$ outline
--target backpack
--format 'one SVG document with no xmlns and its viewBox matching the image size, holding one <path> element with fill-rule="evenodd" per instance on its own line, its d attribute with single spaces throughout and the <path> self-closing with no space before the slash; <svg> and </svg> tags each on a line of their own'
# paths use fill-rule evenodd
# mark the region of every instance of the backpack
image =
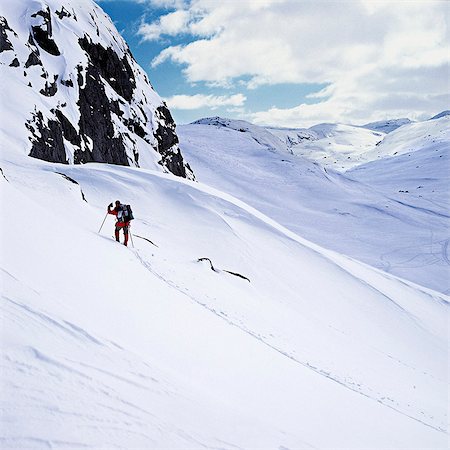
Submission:
<svg viewBox="0 0 450 450">
<path fill-rule="evenodd" d="M 134 219 L 133 213 L 130 205 L 125 205 L 121 204 L 118 212 L 117 219 L 120 222 L 128 222 Z"/>
</svg>

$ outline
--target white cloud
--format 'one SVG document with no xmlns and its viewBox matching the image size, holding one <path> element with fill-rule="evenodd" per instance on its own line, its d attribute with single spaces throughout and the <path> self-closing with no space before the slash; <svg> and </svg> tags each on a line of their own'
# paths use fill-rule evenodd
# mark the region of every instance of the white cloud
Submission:
<svg viewBox="0 0 450 450">
<path fill-rule="evenodd" d="M 180 110 L 192 110 L 207 107 L 213 109 L 226 106 L 239 107 L 245 104 L 246 98 L 243 94 L 238 94 L 227 96 L 220 96 L 198 94 L 194 95 L 175 95 L 165 100 L 169 108 Z"/>
<path fill-rule="evenodd" d="M 393 114 L 410 108 L 418 114 L 433 113 L 448 107 L 442 103 L 448 100 L 448 85 L 442 82 L 448 78 L 449 50 L 448 3 L 438 1 L 398 1 L 362 0 L 331 2 L 304 0 L 248 0 L 232 1 L 192 0 L 175 11 L 161 17 L 159 21 L 141 28 L 141 34 L 149 39 L 156 39 L 163 35 L 172 36 L 179 33 L 188 33 L 192 40 L 185 45 L 171 46 L 162 51 L 152 62 L 153 66 L 169 61 L 183 66 L 183 73 L 189 82 L 205 82 L 218 85 L 232 85 L 236 79 L 245 77 L 249 88 L 282 83 L 318 83 L 328 85 L 323 91 L 310 96 L 310 100 L 320 102 L 313 105 L 302 105 L 285 110 L 273 109 L 256 113 L 253 120 L 264 121 L 272 116 L 290 125 L 297 121 L 321 118 L 356 121 L 377 118 L 386 112 L 375 109 L 383 105 Z M 435 79 L 430 84 L 429 71 L 434 73 Z"/>
<path fill-rule="evenodd" d="M 179 8 L 184 8 L 186 5 L 187 1 L 183 0 L 149 0 L 150 5 L 157 8 L 166 8 L 170 9 Z M 146 0 L 138 0 L 141 1 L 148 1 Z"/>
<path fill-rule="evenodd" d="M 139 29 L 138 33 L 143 37 L 143 40 L 157 40 L 162 36 L 160 35 L 175 36 L 188 31 L 188 22 L 190 18 L 190 14 L 184 10 L 178 10 L 159 17 L 159 20 L 150 24 L 142 24 Z"/>
</svg>

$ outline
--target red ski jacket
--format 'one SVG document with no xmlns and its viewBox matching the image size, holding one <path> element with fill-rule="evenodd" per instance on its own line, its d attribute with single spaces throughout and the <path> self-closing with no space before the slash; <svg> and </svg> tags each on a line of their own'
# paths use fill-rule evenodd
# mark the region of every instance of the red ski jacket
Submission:
<svg viewBox="0 0 450 450">
<path fill-rule="evenodd" d="M 108 209 L 108 214 L 111 214 L 116 216 L 116 219 L 118 215 L 118 211 L 117 207 L 111 210 L 109 206 Z M 117 219 L 116 225 L 120 227 L 127 226 L 130 224 L 130 221 L 124 222 L 122 222 Z"/>
</svg>

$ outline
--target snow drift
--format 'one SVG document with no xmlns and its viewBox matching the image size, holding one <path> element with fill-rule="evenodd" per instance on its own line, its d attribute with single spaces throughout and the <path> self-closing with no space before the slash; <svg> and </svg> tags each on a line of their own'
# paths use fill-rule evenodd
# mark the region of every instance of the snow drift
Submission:
<svg viewBox="0 0 450 450">
<path fill-rule="evenodd" d="M 4 210 L 15 213 L 2 218 L 2 328 L 2 424 L 0 439 L 3 448 L 116 448 L 332 448 L 445 448 L 447 440 L 447 349 L 448 300 L 443 296 L 311 244 L 239 200 L 199 183 L 194 183 L 155 171 L 99 164 L 75 166 L 48 163 L 23 156 L 11 149 L 1 161 Z M 99 236 L 98 230 L 109 202 L 117 198 L 133 205 L 136 218 L 132 227 L 134 247 L 128 249 L 112 240 L 113 220 L 108 220 Z M 217 270 L 197 259 L 209 257 Z M 246 275 L 250 282 L 225 271 Z"/>
</svg>

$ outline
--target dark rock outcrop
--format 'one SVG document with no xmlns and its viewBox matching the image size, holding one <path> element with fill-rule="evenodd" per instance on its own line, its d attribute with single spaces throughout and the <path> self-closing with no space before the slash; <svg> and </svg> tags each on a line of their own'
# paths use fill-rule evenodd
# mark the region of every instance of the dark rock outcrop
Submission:
<svg viewBox="0 0 450 450">
<path fill-rule="evenodd" d="M 30 131 L 32 135 L 30 139 L 32 143 L 32 148 L 29 156 L 51 162 L 58 162 L 68 164 L 68 161 L 66 156 L 61 125 L 57 120 L 49 120 L 45 123 L 43 115 L 41 111 L 37 111 L 33 116 L 33 119 L 28 122 L 26 126 Z"/>
<path fill-rule="evenodd" d="M 153 167 L 155 158 L 143 157 L 142 152 L 156 152 L 160 154 L 160 164 L 164 169 L 182 177 L 194 178 L 191 169 L 184 161 L 178 145 L 178 140 L 173 119 L 166 106 L 154 91 L 146 75 L 134 59 L 128 47 L 107 16 L 94 3 L 76 2 L 69 7 L 61 2 L 48 6 L 44 4 L 29 3 L 37 8 L 25 11 L 17 6 L 17 14 L 23 14 L 23 27 L 8 17 L 10 23 L 16 24 L 18 35 L 10 28 L 5 18 L 0 17 L 0 51 L 13 50 L 11 57 L 5 59 L 11 68 L 20 67 L 24 70 L 11 72 L 12 76 L 26 77 L 20 85 L 39 93 L 32 105 L 24 102 L 23 107 L 29 118 L 26 124 L 31 145 L 30 156 L 52 162 L 77 164 L 90 162 Z M 86 8 L 81 15 L 81 8 Z"/>
<path fill-rule="evenodd" d="M 77 147 L 81 147 L 81 140 L 80 136 L 73 125 L 61 111 L 58 109 L 54 112 L 59 121 L 64 138 Z"/>
<path fill-rule="evenodd" d="M 47 80 L 44 88 L 40 90 L 40 93 L 45 96 L 50 97 L 56 94 L 57 90 L 57 75 L 54 76 L 54 81 L 50 83 Z"/>
<path fill-rule="evenodd" d="M 64 18 L 65 17 L 71 17 L 71 13 L 63 6 L 61 6 L 61 11 L 56 11 L 55 13 L 59 18 L 60 20 Z"/>
<path fill-rule="evenodd" d="M 57 56 L 61 54 L 56 44 L 52 38 L 52 30 L 51 15 L 48 6 L 47 9 L 39 11 L 32 15 L 31 17 L 35 17 L 40 16 L 44 19 L 42 25 L 32 26 L 33 36 L 37 44 L 45 51 L 52 55 Z"/>
<path fill-rule="evenodd" d="M 106 94 L 104 86 L 100 78 L 100 72 L 96 66 L 89 66 L 86 73 L 86 82 L 84 88 L 80 88 L 80 94 L 78 103 L 80 114 L 79 128 L 81 134 L 91 139 L 92 144 L 90 150 L 77 152 L 74 159 L 76 163 L 92 162 L 93 161 L 124 165 L 129 165 L 123 140 L 121 136 L 116 137 L 113 124 L 111 118 L 111 108 L 110 101 Z"/>
<path fill-rule="evenodd" d="M 0 17 L 0 53 L 4 51 L 13 50 L 13 48 L 12 44 L 8 38 L 6 31 L 12 31 L 8 24 L 7 19 L 1 16 Z"/>
<path fill-rule="evenodd" d="M 114 90 L 118 94 L 127 101 L 131 101 L 136 84 L 135 79 L 131 66 L 125 56 L 121 60 L 111 47 L 105 48 L 99 44 L 95 44 L 90 41 L 88 37 L 84 36 L 78 40 L 81 47 L 89 56 L 91 64 L 95 67 L 98 72 L 103 78 Z"/>
</svg>

